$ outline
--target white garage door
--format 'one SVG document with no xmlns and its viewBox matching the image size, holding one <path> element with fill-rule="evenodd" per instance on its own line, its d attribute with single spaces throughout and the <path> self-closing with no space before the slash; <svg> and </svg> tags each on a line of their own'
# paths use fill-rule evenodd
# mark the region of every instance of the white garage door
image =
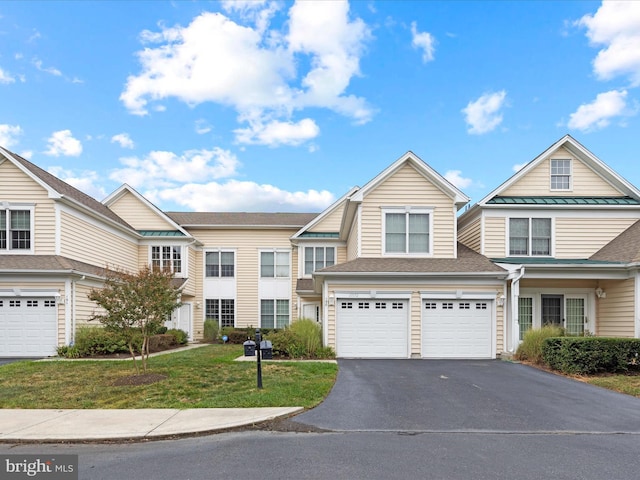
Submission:
<svg viewBox="0 0 640 480">
<path fill-rule="evenodd" d="M 404 300 L 369 299 L 338 299 L 336 303 L 336 338 L 337 356 L 341 357 L 362 358 L 408 358 L 408 321 L 409 315 L 408 301 Z"/>
<path fill-rule="evenodd" d="M 57 315 L 56 302 L 54 298 L 30 298 L 21 297 L 17 298 L 0 298 L 0 357 L 30 357 L 55 355 L 57 343 Z"/>
<path fill-rule="evenodd" d="M 426 358 L 492 358 L 493 335 L 492 322 L 493 301 L 487 300 L 468 300 L 423 300 L 422 331 L 422 356 Z"/>
</svg>

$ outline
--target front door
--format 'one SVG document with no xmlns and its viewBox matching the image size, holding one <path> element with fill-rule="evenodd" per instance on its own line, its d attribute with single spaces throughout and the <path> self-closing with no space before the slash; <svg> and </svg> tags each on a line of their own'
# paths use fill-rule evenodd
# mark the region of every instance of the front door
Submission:
<svg viewBox="0 0 640 480">
<path fill-rule="evenodd" d="M 564 295 L 541 295 L 542 309 L 542 326 L 549 326 L 564 327 L 563 323 L 564 315 L 563 309 L 564 305 Z"/>
<path fill-rule="evenodd" d="M 302 318 L 315 320 L 317 322 L 321 322 L 320 307 L 320 303 L 311 303 L 309 304 L 303 304 L 302 309 Z"/>
<path fill-rule="evenodd" d="M 584 331 L 586 320 L 586 296 L 567 296 L 565 299 L 565 312 L 566 318 L 565 327 L 567 335 L 580 336 L 584 335 Z"/>
</svg>

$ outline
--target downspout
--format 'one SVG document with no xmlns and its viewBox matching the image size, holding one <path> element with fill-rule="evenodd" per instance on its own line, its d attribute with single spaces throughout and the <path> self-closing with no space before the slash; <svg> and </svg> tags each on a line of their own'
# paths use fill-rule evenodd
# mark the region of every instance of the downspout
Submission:
<svg viewBox="0 0 640 480">
<path fill-rule="evenodd" d="M 511 309 L 511 316 L 513 329 L 511 333 L 512 339 L 510 347 L 508 350 L 511 354 L 515 352 L 519 343 L 519 326 L 518 309 L 519 287 L 519 282 L 525 273 L 525 267 L 521 265 L 520 272 L 512 279 L 511 286 L 511 293 L 510 297 Z"/>
<path fill-rule="evenodd" d="M 328 286 L 327 282 L 323 280 L 322 289 L 322 306 L 323 310 L 322 321 L 323 343 L 324 347 L 328 345 L 328 317 L 329 307 Z"/>
</svg>

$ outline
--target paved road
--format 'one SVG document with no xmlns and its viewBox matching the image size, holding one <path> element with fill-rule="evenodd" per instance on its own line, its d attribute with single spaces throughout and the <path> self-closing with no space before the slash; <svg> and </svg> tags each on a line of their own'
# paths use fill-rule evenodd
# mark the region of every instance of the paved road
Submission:
<svg viewBox="0 0 640 480">
<path fill-rule="evenodd" d="M 477 431 L 490 432 L 627 432 L 640 433 L 640 400 L 526 366 L 501 361 L 365 360 L 341 360 L 337 382 L 327 399 L 319 407 L 295 417 L 295 421 L 334 431 L 387 431 L 444 432 Z"/>
</svg>

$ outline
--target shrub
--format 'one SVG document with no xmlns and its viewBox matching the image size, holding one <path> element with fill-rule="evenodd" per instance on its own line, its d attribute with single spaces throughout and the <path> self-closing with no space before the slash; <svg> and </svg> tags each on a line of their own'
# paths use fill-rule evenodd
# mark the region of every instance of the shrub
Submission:
<svg viewBox="0 0 640 480">
<path fill-rule="evenodd" d="M 76 332 L 73 353 L 81 357 L 105 355 L 129 351 L 126 337 L 118 333 L 99 327 L 80 327 Z M 141 336 L 135 343 L 138 350 L 141 348 Z"/>
<path fill-rule="evenodd" d="M 158 334 L 154 335 L 149 338 L 149 348 L 150 352 L 156 352 L 166 350 L 174 347 L 178 344 L 175 336 L 169 332 L 165 334 Z"/>
<path fill-rule="evenodd" d="M 584 337 L 565 337 L 563 338 L 553 338 L 545 340 L 542 351 L 543 360 L 550 368 L 571 374 L 589 374 L 607 372 L 611 373 L 626 372 L 632 366 L 637 366 L 640 353 L 640 339 L 626 338 Z"/>
<path fill-rule="evenodd" d="M 188 341 L 188 336 L 187 332 L 184 331 L 179 329 L 170 329 L 165 333 L 174 337 L 177 344 L 182 345 L 186 344 Z"/>
<path fill-rule="evenodd" d="M 74 345 L 63 345 L 65 346 L 61 346 L 57 347 L 57 355 L 61 357 L 68 358 L 79 358 L 80 356 L 79 352 L 76 346 Z"/>
<path fill-rule="evenodd" d="M 295 321 L 290 325 L 290 329 L 303 345 L 304 346 L 306 355 L 310 356 L 314 356 L 317 351 L 322 345 L 322 330 L 320 325 L 315 321 L 308 319 L 300 319 Z"/>
<path fill-rule="evenodd" d="M 207 319 L 204 323 L 204 327 L 203 340 L 210 343 L 216 342 L 218 340 L 219 330 L 219 326 L 216 320 Z"/>
<path fill-rule="evenodd" d="M 335 354 L 331 348 L 322 346 L 322 334 L 321 327 L 314 320 L 302 319 L 294 322 L 288 327 L 270 332 L 264 338 L 272 342 L 273 351 L 274 355 L 287 358 L 334 358 Z"/>
<path fill-rule="evenodd" d="M 550 326 L 545 326 L 540 329 L 532 329 L 526 332 L 521 343 L 518 348 L 515 354 L 515 358 L 519 360 L 529 361 L 536 364 L 542 363 L 542 346 L 545 339 L 552 337 L 560 337 L 565 334 L 562 328 Z"/>
</svg>

